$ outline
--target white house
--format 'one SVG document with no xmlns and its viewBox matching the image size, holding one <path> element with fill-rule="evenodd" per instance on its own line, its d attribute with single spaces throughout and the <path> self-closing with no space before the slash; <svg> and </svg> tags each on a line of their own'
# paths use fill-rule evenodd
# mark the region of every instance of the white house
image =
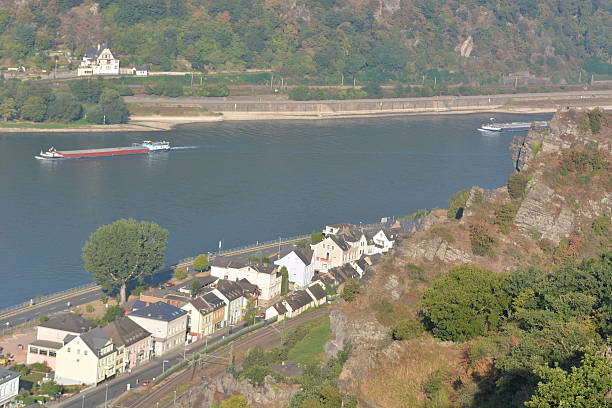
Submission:
<svg viewBox="0 0 612 408">
<path fill-rule="evenodd" d="M 224 301 L 226 305 L 224 313 L 224 327 L 228 325 L 233 325 L 239 322 L 242 318 L 243 312 L 247 302 L 247 298 L 245 297 L 242 289 L 238 283 L 228 280 L 220 279 L 216 284 L 216 286 L 211 292 L 215 294 L 219 298 Z"/>
<path fill-rule="evenodd" d="M 385 253 L 392 249 L 396 239 L 395 234 L 389 230 L 381 229 L 369 237 L 368 248 L 368 255 L 371 255 L 379 253 Z"/>
<path fill-rule="evenodd" d="M 216 257 L 211 264 L 211 275 L 218 278 L 233 281 L 238 281 L 242 279 L 248 280 L 251 284 L 256 285 L 259 289 L 259 299 L 266 301 L 270 300 L 280 295 L 282 279 L 279 268 L 274 265 L 257 262 L 230 259 L 221 257 Z"/>
<path fill-rule="evenodd" d="M 8 405 L 19 392 L 19 383 L 20 377 L 18 373 L 8 370 L 0 368 L 0 407 L 4 407 Z"/>
<path fill-rule="evenodd" d="M 285 317 L 288 311 L 282 301 L 280 301 L 268 307 L 265 312 L 265 318 L 266 320 L 271 319 L 275 317 L 277 317 L 277 321 L 282 321 Z"/>
<path fill-rule="evenodd" d="M 138 76 L 144 76 L 144 77 L 148 76 L 148 69 L 146 66 L 142 65 L 134 67 L 133 66 L 132 71 L 133 75 Z"/>
<path fill-rule="evenodd" d="M 98 44 L 97 48 L 88 48 L 85 52 L 82 60 L 77 70 L 77 75 L 80 76 L 107 75 L 118 75 L 120 72 L 120 60 L 114 56 L 106 44 Z"/>
<path fill-rule="evenodd" d="M 144 308 L 134 311 L 127 316 L 129 318 L 153 335 L 155 355 L 160 356 L 171 349 L 178 347 L 185 344 L 187 332 L 187 312 L 177 307 L 161 302 L 156 302 Z"/>
<path fill-rule="evenodd" d="M 283 302 L 283 304 L 287 310 L 286 317 L 292 318 L 300 314 L 311 307 L 316 306 L 316 302 L 307 291 L 303 290 L 299 290 L 290 293 Z"/>
<path fill-rule="evenodd" d="M 311 249 L 295 247 L 284 253 L 278 260 L 274 261 L 274 264 L 280 267 L 286 267 L 288 271 L 289 281 L 299 288 L 304 288 L 310 283 L 314 275 L 314 251 Z"/>
<path fill-rule="evenodd" d="M 117 371 L 116 359 L 117 355 L 115 346 L 103 330 L 98 327 L 88 332 L 77 336 L 69 336 L 65 344 L 57 353 L 55 376 L 55 381 L 61 385 L 97 384 L 106 379 L 115 375 Z"/>
</svg>

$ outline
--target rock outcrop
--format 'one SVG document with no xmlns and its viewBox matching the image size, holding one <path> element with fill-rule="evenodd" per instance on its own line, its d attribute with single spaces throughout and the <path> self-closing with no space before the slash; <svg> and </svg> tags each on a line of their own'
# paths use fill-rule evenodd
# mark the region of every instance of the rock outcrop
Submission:
<svg viewBox="0 0 612 408">
<path fill-rule="evenodd" d="M 260 387 L 253 386 L 248 380 L 237 380 L 230 374 L 226 374 L 211 381 L 203 381 L 202 385 L 193 389 L 194 399 L 197 403 L 193 407 L 206 408 L 212 406 L 216 394 L 233 395 L 240 395 L 245 396 L 249 404 L 283 406 L 287 406 L 293 396 L 300 388 L 294 385 L 278 384 L 272 376 L 266 376 L 264 380 L 264 384 Z"/>
<path fill-rule="evenodd" d="M 438 260 L 447 263 L 468 263 L 472 261 L 472 255 L 461 249 L 453 246 L 438 236 L 430 239 L 416 242 L 412 245 L 408 246 L 402 251 L 402 255 L 415 260 L 426 261 L 430 262 Z"/>
</svg>

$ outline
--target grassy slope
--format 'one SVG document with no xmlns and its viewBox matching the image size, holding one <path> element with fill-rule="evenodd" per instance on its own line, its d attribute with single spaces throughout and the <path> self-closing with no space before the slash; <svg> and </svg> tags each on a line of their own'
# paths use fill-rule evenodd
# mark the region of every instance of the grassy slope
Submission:
<svg viewBox="0 0 612 408">
<path fill-rule="evenodd" d="M 291 349 L 288 354 L 288 359 L 293 362 L 303 364 L 315 363 L 322 360 L 316 356 L 324 351 L 323 347 L 331 335 L 330 323 L 329 318 L 326 316 L 316 320 L 310 332 Z"/>
</svg>

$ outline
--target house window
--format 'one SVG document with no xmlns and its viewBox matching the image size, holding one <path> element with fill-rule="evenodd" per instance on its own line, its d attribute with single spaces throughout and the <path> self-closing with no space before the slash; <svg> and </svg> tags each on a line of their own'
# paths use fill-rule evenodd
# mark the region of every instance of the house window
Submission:
<svg viewBox="0 0 612 408">
<path fill-rule="evenodd" d="M 30 347 L 30 353 L 34 354 L 38 354 L 39 352 L 38 348 L 34 347 Z M 69 349 L 68 350 L 69 352 Z"/>
<path fill-rule="evenodd" d="M 71 349 L 69 348 L 67 348 L 67 352 L 71 352 Z"/>
<path fill-rule="evenodd" d="M 88 354 L 87 350 L 84 350 L 84 355 L 87 355 Z"/>
<path fill-rule="evenodd" d="M 49 351 L 49 356 L 52 357 L 56 357 L 56 352 L 54 351 Z"/>
</svg>

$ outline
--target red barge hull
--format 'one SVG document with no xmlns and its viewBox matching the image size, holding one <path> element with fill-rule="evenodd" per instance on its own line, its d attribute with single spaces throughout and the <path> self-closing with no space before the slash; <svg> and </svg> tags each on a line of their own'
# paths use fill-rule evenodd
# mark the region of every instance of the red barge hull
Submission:
<svg viewBox="0 0 612 408">
<path fill-rule="evenodd" d="M 56 151 L 63 158 L 85 158 L 100 157 L 109 156 L 128 155 L 149 153 L 150 150 L 148 148 L 140 146 L 134 146 L 132 147 L 121 147 L 101 149 L 74 150 L 70 151 Z"/>
</svg>

